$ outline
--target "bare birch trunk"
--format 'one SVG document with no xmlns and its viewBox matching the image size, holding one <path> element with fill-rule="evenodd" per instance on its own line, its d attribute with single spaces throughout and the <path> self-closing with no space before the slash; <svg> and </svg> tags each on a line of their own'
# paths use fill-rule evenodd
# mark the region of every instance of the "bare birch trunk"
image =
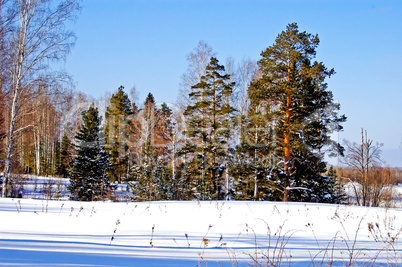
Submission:
<svg viewBox="0 0 402 267">
<path fill-rule="evenodd" d="M 49 67 L 49 61 L 63 59 L 68 52 L 73 42 L 73 37 L 72 33 L 66 31 L 64 27 L 67 20 L 74 18 L 74 14 L 79 8 L 79 4 L 75 0 L 69 1 L 58 1 L 52 5 L 46 0 L 27 1 L 17 0 L 14 6 L 17 12 L 18 25 L 13 25 L 16 31 L 10 31 L 4 39 L 3 43 L 6 48 L 4 52 L 10 63 L 10 71 L 12 79 L 11 92 L 12 97 L 11 104 L 11 113 L 9 123 L 9 128 L 6 153 L 2 197 L 6 197 L 9 185 L 9 178 L 12 171 L 12 161 L 13 147 L 16 129 L 15 128 L 17 117 L 20 116 L 21 109 L 20 96 L 30 97 L 31 93 L 30 90 L 34 83 L 42 78 L 39 74 L 39 70 Z"/>
</svg>

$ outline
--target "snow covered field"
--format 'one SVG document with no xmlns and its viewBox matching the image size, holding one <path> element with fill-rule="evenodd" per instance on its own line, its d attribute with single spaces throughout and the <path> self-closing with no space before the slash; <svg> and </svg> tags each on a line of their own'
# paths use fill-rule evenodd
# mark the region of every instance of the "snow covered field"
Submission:
<svg viewBox="0 0 402 267">
<path fill-rule="evenodd" d="M 271 266 L 269 261 L 287 266 L 331 266 L 344 266 L 351 262 L 356 266 L 370 266 L 374 263 L 386 266 L 402 266 L 402 249 L 400 239 L 402 223 L 402 209 L 367 208 L 350 206 L 299 203 L 263 202 L 199 202 L 195 201 L 177 202 L 128 203 L 55 201 L 24 199 L 0 199 L 0 265 L 13 266 L 247 266 Z"/>
</svg>

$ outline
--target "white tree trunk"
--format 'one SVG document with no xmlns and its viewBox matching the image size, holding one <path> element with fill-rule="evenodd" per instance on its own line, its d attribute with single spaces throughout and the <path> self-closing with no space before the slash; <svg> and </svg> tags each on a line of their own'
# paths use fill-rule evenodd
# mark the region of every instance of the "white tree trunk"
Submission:
<svg viewBox="0 0 402 267">
<path fill-rule="evenodd" d="M 8 189 L 10 176 L 14 141 L 16 131 L 15 127 L 16 121 L 21 109 L 20 97 L 29 98 L 32 94 L 31 90 L 35 81 L 43 80 L 39 73 L 40 70 L 50 66 L 50 61 L 63 59 L 68 52 L 72 44 L 73 35 L 65 30 L 64 25 L 67 20 L 73 18 L 75 13 L 79 8 L 78 2 L 74 0 L 66 1 L 56 1 L 50 5 L 48 0 L 22 1 L 24 0 L 16 0 L 13 7 L 17 12 L 14 18 L 18 19 L 18 24 L 11 25 L 10 31 L 7 31 L 7 36 L 2 36 L 2 44 L 5 48 L 4 53 L 10 63 L 10 70 L 12 81 L 10 90 L 11 94 L 11 113 L 9 123 L 9 129 L 7 141 L 2 197 L 6 197 Z"/>
</svg>

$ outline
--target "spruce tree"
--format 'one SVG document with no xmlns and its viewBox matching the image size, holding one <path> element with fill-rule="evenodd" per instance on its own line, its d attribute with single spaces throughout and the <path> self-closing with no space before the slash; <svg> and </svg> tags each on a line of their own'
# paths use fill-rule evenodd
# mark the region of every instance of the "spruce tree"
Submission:
<svg viewBox="0 0 402 267">
<path fill-rule="evenodd" d="M 252 82 L 248 92 L 251 102 L 264 103 L 269 107 L 267 115 L 269 119 L 268 123 L 275 135 L 275 139 L 272 143 L 271 151 L 275 153 L 277 160 L 277 166 L 276 175 L 269 177 L 281 193 L 283 201 L 298 200 L 305 200 L 309 194 L 322 195 L 324 192 L 316 192 L 310 187 L 313 181 L 319 181 L 321 174 L 327 170 L 323 158 L 323 148 L 328 145 L 332 145 L 338 153 L 342 153 L 342 147 L 330 139 L 330 134 L 334 131 L 338 131 L 342 129 L 341 123 L 347 119 L 343 116 L 338 116 L 339 104 L 334 103 L 332 91 L 327 90 L 325 79 L 335 74 L 334 69 L 327 69 L 323 63 L 314 61 L 319 43 L 318 35 L 312 35 L 305 32 L 300 32 L 296 23 L 292 23 L 276 38 L 275 43 L 261 53 L 262 58 L 258 63 L 262 74 L 260 78 Z"/>
<path fill-rule="evenodd" d="M 104 148 L 104 143 L 102 138 L 101 125 L 101 119 L 98 114 L 98 109 L 91 105 L 88 110 L 82 113 L 82 123 L 76 136 L 77 146 L 76 157 L 72 165 L 72 169 L 70 175 L 70 182 L 69 189 L 74 200 L 87 201 L 91 201 L 104 199 L 109 190 L 109 177 L 107 173 L 110 166 L 108 155 Z"/>
<path fill-rule="evenodd" d="M 127 95 L 124 91 L 124 87 L 120 86 L 115 94 L 112 95 L 110 102 L 106 110 L 105 115 L 106 122 L 105 133 L 106 138 L 105 143 L 105 148 L 109 155 L 112 166 L 109 171 L 110 176 L 112 181 L 117 181 L 121 182 L 123 176 L 124 178 L 128 172 L 129 156 L 129 145 L 128 147 L 129 137 L 132 131 L 131 117 L 133 114 L 131 103 Z"/>
<path fill-rule="evenodd" d="M 192 92 L 189 94 L 192 104 L 187 107 L 184 113 L 187 127 L 186 133 L 194 145 L 189 145 L 183 149 L 193 153 L 193 165 L 198 167 L 193 171 L 198 174 L 199 179 L 198 188 L 198 192 L 202 199 L 223 199 L 223 175 L 227 167 L 225 163 L 228 153 L 228 141 L 232 135 L 234 110 L 229 101 L 234 83 L 230 81 L 230 75 L 224 73 L 225 69 L 223 65 L 219 65 L 219 61 L 215 58 L 211 57 L 210 62 L 206 68 L 206 74 L 201 77 L 201 81 L 192 87 Z M 228 189 L 226 189 L 226 194 L 228 193 Z"/>
</svg>

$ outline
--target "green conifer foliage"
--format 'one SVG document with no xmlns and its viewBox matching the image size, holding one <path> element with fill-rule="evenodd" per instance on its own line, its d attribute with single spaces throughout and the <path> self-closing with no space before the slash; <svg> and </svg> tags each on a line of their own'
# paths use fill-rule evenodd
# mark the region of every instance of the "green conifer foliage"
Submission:
<svg viewBox="0 0 402 267">
<path fill-rule="evenodd" d="M 154 150 L 151 146 L 150 142 L 146 142 L 143 148 L 143 162 L 140 164 L 135 164 L 130 171 L 130 182 L 128 182 L 130 190 L 133 194 L 132 199 L 138 201 L 172 200 L 175 196 L 175 186 L 174 182 L 171 178 L 171 172 L 163 163 L 161 159 L 154 152 Z"/>
<path fill-rule="evenodd" d="M 250 106 L 247 112 L 247 116 L 241 118 L 240 144 L 236 147 L 235 156 L 232 162 L 231 173 L 234 178 L 235 198 L 243 200 L 273 200 L 276 193 L 272 188 L 274 185 L 266 178 L 272 171 L 275 167 L 275 162 L 272 150 L 274 138 L 272 124 L 270 124 L 271 118 L 269 113 L 270 107 L 264 102 L 254 100 L 250 102 Z"/>
<path fill-rule="evenodd" d="M 230 75 L 224 73 L 225 69 L 223 65 L 219 65 L 219 61 L 216 58 L 212 57 L 207 67 L 205 76 L 201 76 L 201 81 L 192 87 L 192 91 L 189 96 L 193 104 L 188 106 L 184 113 L 186 118 L 187 134 L 194 146 L 191 145 L 183 149 L 193 153 L 193 166 L 196 166 L 195 174 L 199 177 L 198 190 L 201 199 L 223 199 L 222 187 L 223 179 L 223 174 L 226 167 L 225 160 L 228 156 L 228 141 L 232 135 L 234 110 L 229 101 L 234 83 L 230 81 Z"/>
<path fill-rule="evenodd" d="M 63 135 L 60 147 L 60 158 L 57 163 L 56 167 L 57 173 L 63 177 L 67 177 L 69 173 L 70 165 L 70 163 L 72 159 L 72 145 L 67 133 L 66 131 Z"/>
<path fill-rule="evenodd" d="M 143 118 L 143 139 L 145 140 L 144 144 L 147 143 L 153 148 L 155 147 L 155 129 L 159 119 L 158 112 L 159 114 L 159 110 L 157 109 L 154 97 L 151 93 L 149 93 L 144 103 L 143 112 L 142 114 Z"/>
<path fill-rule="evenodd" d="M 275 189 L 281 192 L 283 201 L 298 200 L 305 200 L 307 195 L 322 195 L 324 192 L 317 192 L 307 186 L 312 186 L 312 181 L 319 181 L 321 173 L 326 172 L 325 165 L 322 161 L 324 146 L 333 145 L 334 152 L 342 152 L 341 146 L 330 139 L 330 134 L 334 131 L 338 131 L 342 129 L 341 123 L 347 119 L 343 116 L 338 116 L 339 104 L 334 103 L 332 92 L 327 89 L 326 79 L 335 73 L 333 69 L 327 69 L 323 63 L 314 61 L 319 43 L 318 35 L 312 35 L 305 32 L 300 32 L 296 23 L 292 23 L 287 26 L 286 30 L 279 34 L 274 44 L 261 53 L 262 59 L 258 62 L 262 76 L 251 83 L 248 93 L 251 101 L 255 103 L 265 103 L 269 108 L 266 114 L 268 122 L 275 135 L 270 149 L 274 152 L 277 160 L 276 175 L 271 177 L 276 185 Z"/>
<path fill-rule="evenodd" d="M 70 174 L 70 182 L 69 189 L 74 200 L 89 201 L 100 200 L 104 198 L 109 191 L 109 179 L 107 172 L 110 166 L 108 155 L 104 149 L 102 134 L 100 127 L 101 123 L 101 119 L 98 114 L 98 110 L 92 104 L 90 108 L 82 113 L 82 123 L 75 138 L 78 142 L 76 154 L 76 157 L 72 165 L 72 170 Z"/>
<path fill-rule="evenodd" d="M 106 120 L 105 133 L 106 138 L 105 143 L 105 150 L 109 153 L 112 166 L 109 171 L 112 181 L 117 181 L 121 182 L 122 178 L 126 176 L 128 171 L 129 157 L 129 135 L 132 134 L 133 126 L 132 128 L 131 117 L 133 115 L 132 106 L 127 94 L 124 91 L 124 87 L 120 86 L 115 94 L 112 95 L 110 102 L 106 110 L 105 115 Z"/>
</svg>

